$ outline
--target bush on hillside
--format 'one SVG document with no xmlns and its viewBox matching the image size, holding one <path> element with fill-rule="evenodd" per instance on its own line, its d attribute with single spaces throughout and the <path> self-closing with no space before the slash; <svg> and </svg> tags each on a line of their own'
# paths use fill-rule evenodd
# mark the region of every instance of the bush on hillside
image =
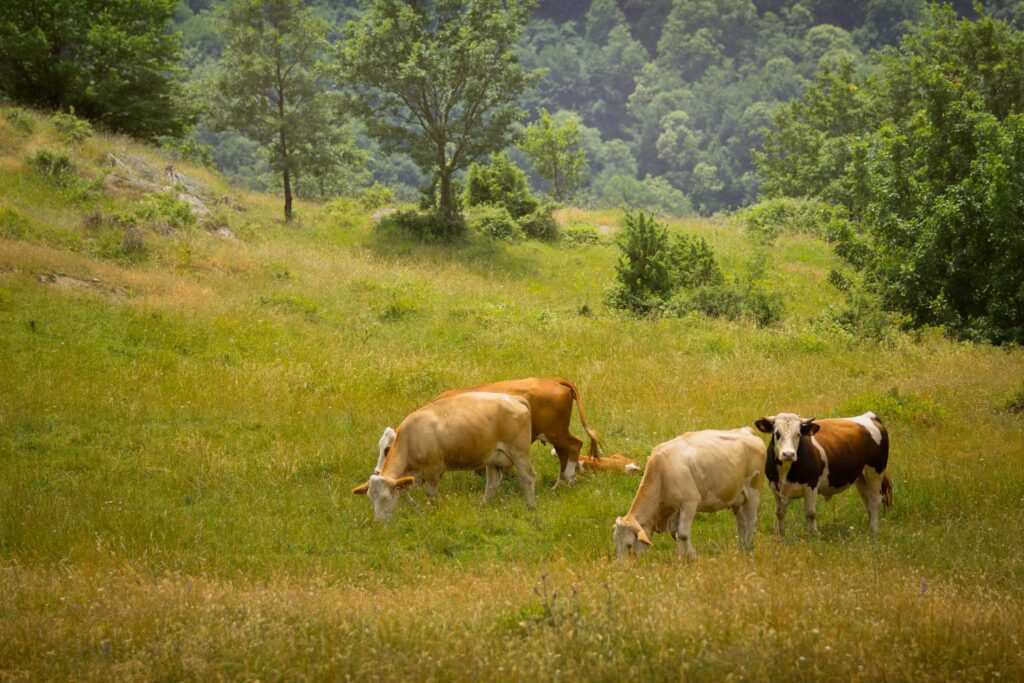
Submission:
<svg viewBox="0 0 1024 683">
<path fill-rule="evenodd" d="M 153 193 L 146 196 L 139 210 L 139 214 L 141 218 L 161 223 L 171 230 L 183 230 L 196 226 L 197 218 L 191 207 L 187 202 L 180 200 L 171 191 L 161 193 Z"/>
<path fill-rule="evenodd" d="M 820 200 L 784 197 L 778 197 L 763 200 L 757 204 L 738 211 L 737 216 L 751 234 L 761 241 L 770 243 L 783 233 L 791 233 L 812 235 L 823 239 L 844 229 L 848 211 L 843 207 L 828 204 Z"/>
<path fill-rule="evenodd" d="M 464 236 L 466 231 L 466 224 L 463 219 L 451 220 L 433 211 L 422 212 L 412 211 L 401 211 L 382 218 L 376 225 L 376 230 L 380 235 L 397 234 L 427 242 L 440 241 L 449 241 Z"/>
<path fill-rule="evenodd" d="M 486 236 L 499 241 L 517 242 L 523 238 L 523 231 L 506 209 L 502 206 L 481 205 L 473 208 L 468 214 L 469 226 Z"/>
<path fill-rule="evenodd" d="M 519 219 L 538 210 L 538 202 L 530 194 L 526 174 L 504 153 L 495 153 L 491 155 L 489 164 L 473 163 L 467 171 L 463 199 L 466 206 L 493 205 L 502 206 L 515 219 Z"/>
<path fill-rule="evenodd" d="M 595 245 L 600 242 L 600 234 L 597 227 L 591 225 L 581 224 L 576 224 L 565 227 L 561 232 L 561 238 L 564 245 L 571 246 L 582 246 Z"/>
<path fill-rule="evenodd" d="M 38 173 L 51 182 L 58 186 L 66 188 L 74 184 L 76 177 L 76 170 L 67 153 L 60 150 L 53 150 L 46 148 L 41 148 L 28 159 L 30 165 Z"/>
<path fill-rule="evenodd" d="M 58 135 L 64 142 L 77 144 L 82 142 L 93 134 L 93 127 L 88 121 L 78 118 L 74 113 L 73 106 L 68 113 L 62 112 L 57 112 L 52 115 L 51 120 Z"/>
<path fill-rule="evenodd" d="M 23 109 L 17 107 L 13 107 L 6 110 L 4 114 L 5 120 L 11 124 L 17 131 L 28 134 L 33 132 L 35 128 L 35 123 L 32 117 Z"/>
<path fill-rule="evenodd" d="M 558 224 L 554 217 L 554 212 L 557 205 L 550 203 L 546 203 L 530 213 L 524 216 L 518 221 L 520 226 L 527 237 L 541 241 L 552 242 L 557 241 L 561 235 Z"/>
<path fill-rule="evenodd" d="M 657 302 L 666 300 L 671 294 L 675 284 L 672 259 L 673 253 L 672 246 L 667 229 L 655 220 L 652 214 L 637 212 L 625 214 L 623 229 L 615 239 L 621 253 L 615 267 L 617 283 L 609 295 L 609 302 L 613 307 L 622 308 L 638 313 L 645 313 L 651 310 Z"/>
</svg>

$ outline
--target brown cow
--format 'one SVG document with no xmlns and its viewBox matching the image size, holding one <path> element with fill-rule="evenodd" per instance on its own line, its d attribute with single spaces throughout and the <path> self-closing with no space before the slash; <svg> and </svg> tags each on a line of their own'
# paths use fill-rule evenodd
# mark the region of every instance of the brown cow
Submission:
<svg viewBox="0 0 1024 683">
<path fill-rule="evenodd" d="M 485 503 L 492 498 L 500 481 L 502 468 L 515 467 L 525 494 L 527 508 L 533 510 L 535 473 L 529 459 L 531 421 L 528 402 L 521 397 L 489 392 L 467 392 L 436 400 L 411 414 L 399 425 L 393 445 L 380 472 L 353 490 L 353 494 L 367 494 L 373 503 L 376 518 L 384 522 L 389 519 L 402 490 L 421 480 L 428 495 L 433 498 L 443 473 L 449 470 L 485 468 L 486 476 Z"/>
<path fill-rule="evenodd" d="M 583 442 L 569 431 L 573 405 L 575 400 L 582 427 L 590 440 L 588 455 L 599 458 L 601 443 L 599 436 L 586 425 L 583 403 L 579 390 L 572 381 L 562 378 L 525 378 L 525 379 L 501 381 L 443 392 L 434 401 L 466 392 L 477 391 L 504 393 L 525 398 L 530 406 L 532 425 L 532 442 L 541 439 L 551 444 L 560 462 L 560 479 L 573 480 Z M 395 431 L 387 426 L 378 443 L 379 454 L 375 474 L 380 472 L 388 452 L 395 438 Z"/>
<path fill-rule="evenodd" d="M 814 418 L 803 419 L 791 412 L 758 419 L 754 425 L 762 432 L 771 434 L 765 471 L 776 500 L 777 528 L 780 535 L 784 534 L 786 512 L 791 499 L 804 497 L 805 514 L 812 532 L 817 532 L 816 517 L 817 494 L 822 494 L 826 500 L 855 484 L 868 513 L 870 529 L 876 533 L 879 529 L 879 511 L 882 506 L 888 508 L 892 501 L 892 484 L 886 472 L 889 449 L 888 433 L 875 413 L 869 412 L 856 417 L 818 420 Z"/>
</svg>

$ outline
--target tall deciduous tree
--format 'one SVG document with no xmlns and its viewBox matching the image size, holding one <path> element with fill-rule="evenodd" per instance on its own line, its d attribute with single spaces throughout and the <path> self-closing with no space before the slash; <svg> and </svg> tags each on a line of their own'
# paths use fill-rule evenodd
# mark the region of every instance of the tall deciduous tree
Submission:
<svg viewBox="0 0 1024 683">
<path fill-rule="evenodd" d="M 56 109 L 75 108 L 75 113 L 111 129 L 147 139 L 182 133 L 190 121 L 181 96 L 179 34 L 166 31 L 178 0 L 3 0 L 0 4 L 0 90 L 13 100 L 34 106 Z"/>
<path fill-rule="evenodd" d="M 561 121 L 554 120 L 546 109 L 541 109 L 539 119 L 527 127 L 521 149 L 530 157 L 538 174 L 551 184 L 551 195 L 560 202 L 568 199 L 581 185 L 586 175 L 586 153 L 580 143 L 579 125 L 575 116 L 567 116 Z"/>
<path fill-rule="evenodd" d="M 435 175 L 439 188 L 438 211 L 451 222 L 459 216 L 452 188 L 453 175 L 480 157 L 507 146 L 512 137 L 512 125 L 525 115 L 514 101 L 534 81 L 534 75 L 524 70 L 511 50 L 529 18 L 533 0 L 369 0 L 360 21 L 349 23 L 340 52 L 343 79 L 359 93 L 351 102 L 366 122 L 369 133 L 379 140 L 386 151 L 407 151 L 424 172 Z"/>
<path fill-rule="evenodd" d="M 214 82 L 214 99 L 210 113 L 215 125 L 224 129 L 235 129 L 257 141 L 267 150 L 271 168 L 281 175 L 284 197 L 284 213 L 286 221 L 292 218 L 293 181 L 315 160 L 318 164 L 322 156 L 308 153 L 324 141 L 323 132 L 330 127 L 336 113 L 320 58 L 326 55 L 328 26 L 299 0 L 231 0 L 224 9 L 221 26 L 226 45 Z"/>
</svg>

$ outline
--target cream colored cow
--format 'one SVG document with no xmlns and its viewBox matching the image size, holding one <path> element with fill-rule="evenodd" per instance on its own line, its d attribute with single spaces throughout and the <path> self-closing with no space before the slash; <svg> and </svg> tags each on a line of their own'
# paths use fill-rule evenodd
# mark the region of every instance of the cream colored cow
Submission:
<svg viewBox="0 0 1024 683">
<path fill-rule="evenodd" d="M 740 547 L 752 548 L 767 451 L 762 440 L 749 428 L 730 430 L 709 430 L 687 433 L 655 447 L 648 461 L 637 492 L 627 515 L 616 519 L 614 536 L 618 557 L 639 556 L 652 543 L 651 538 L 654 532 L 667 531 L 676 537 L 678 554 L 688 559 L 696 557 L 690 535 L 691 525 L 697 512 L 713 512 L 728 508 L 732 510 L 737 520 Z"/>
<path fill-rule="evenodd" d="M 353 494 L 367 494 L 373 503 L 376 519 L 386 521 L 390 518 L 401 491 L 417 481 L 422 482 L 428 495 L 433 497 L 444 471 L 485 469 L 486 478 L 485 503 L 492 498 L 501 479 L 501 468 L 515 467 L 525 494 L 527 509 L 534 509 L 535 472 L 529 461 L 531 438 L 531 417 L 529 403 L 521 397 L 489 392 L 468 392 L 438 399 L 412 413 L 399 425 L 380 472 L 353 490 Z"/>
</svg>

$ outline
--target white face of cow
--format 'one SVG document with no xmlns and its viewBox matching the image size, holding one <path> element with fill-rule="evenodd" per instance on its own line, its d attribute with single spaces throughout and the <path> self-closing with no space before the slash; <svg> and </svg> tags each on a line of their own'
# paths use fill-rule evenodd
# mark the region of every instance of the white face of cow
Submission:
<svg viewBox="0 0 1024 683">
<path fill-rule="evenodd" d="M 763 417 L 754 424 L 762 432 L 771 434 L 773 438 L 774 450 L 773 454 L 777 463 L 785 465 L 795 463 L 801 437 L 814 435 L 820 429 L 820 425 L 814 422 L 815 418 L 804 419 L 793 413 L 783 413 L 775 416 Z"/>
<path fill-rule="evenodd" d="M 387 455 L 396 438 L 396 431 L 389 426 L 384 431 L 378 442 L 378 451 L 379 457 L 374 472 L 375 475 L 380 474 L 383 468 L 384 462 Z"/>
<path fill-rule="evenodd" d="M 624 518 L 620 517 L 616 519 L 613 537 L 616 545 L 617 557 L 622 560 L 627 557 L 638 558 L 643 554 L 651 543 L 647 535 L 637 522 L 631 518 Z"/>
<path fill-rule="evenodd" d="M 375 518 L 379 521 L 385 522 L 390 519 L 402 490 L 412 485 L 415 481 L 414 477 L 403 477 L 397 480 L 386 476 L 374 475 L 364 484 L 352 490 L 353 494 L 366 494 L 370 499 L 374 507 Z"/>
</svg>

